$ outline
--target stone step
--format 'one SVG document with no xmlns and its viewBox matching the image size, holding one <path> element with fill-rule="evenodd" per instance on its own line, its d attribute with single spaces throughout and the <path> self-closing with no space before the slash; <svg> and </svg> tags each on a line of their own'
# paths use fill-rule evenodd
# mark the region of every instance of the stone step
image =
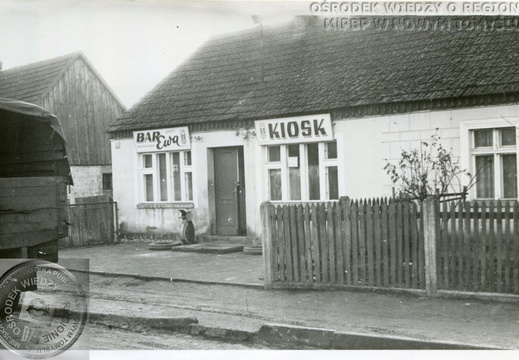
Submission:
<svg viewBox="0 0 519 360">
<path fill-rule="evenodd" d="M 229 244 L 250 245 L 254 245 L 254 238 L 246 236 L 233 236 L 213 235 L 205 235 L 200 237 L 200 243 L 214 243 Z"/>
<path fill-rule="evenodd" d="M 224 254 L 243 251 L 244 246 L 242 245 L 222 243 L 199 243 L 199 244 L 176 246 L 171 248 L 172 251 L 179 252 L 190 252 L 205 253 L 220 254 Z"/>
</svg>

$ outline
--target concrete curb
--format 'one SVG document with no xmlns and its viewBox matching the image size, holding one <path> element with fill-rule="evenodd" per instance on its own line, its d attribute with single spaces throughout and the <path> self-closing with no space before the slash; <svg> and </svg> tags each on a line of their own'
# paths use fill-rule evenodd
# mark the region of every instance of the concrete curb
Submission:
<svg viewBox="0 0 519 360">
<path fill-rule="evenodd" d="M 90 313 L 88 320 L 89 322 L 117 328 L 135 330 L 156 329 L 177 332 L 197 336 L 203 336 L 207 338 L 227 340 L 244 342 L 251 341 L 256 334 L 256 332 L 216 327 L 211 327 L 198 324 L 198 319 L 194 317 L 180 317 L 172 318 L 160 317 L 156 318 L 134 317 L 130 317 L 123 315 L 95 313 Z"/>
<path fill-rule="evenodd" d="M 256 332 L 252 332 L 243 330 L 230 329 L 226 328 L 210 327 L 198 324 L 191 324 L 189 327 L 188 332 L 190 335 L 199 336 L 203 336 L 207 338 L 229 340 L 233 341 L 246 342 L 252 341 L 256 335 Z"/>
<path fill-rule="evenodd" d="M 367 334 L 343 332 L 339 332 L 332 330 L 285 325 L 273 324 L 264 324 L 258 332 L 258 340 L 282 347 L 292 348 L 290 345 L 300 345 L 317 348 L 326 349 L 355 350 L 504 350 L 505 348 L 487 345 L 474 345 L 454 342 L 432 341 L 403 337 L 383 335 Z"/>
<path fill-rule="evenodd" d="M 88 320 L 89 322 L 97 324 L 102 324 L 107 326 L 125 329 L 138 329 L 147 328 L 165 330 L 176 331 L 198 323 L 198 319 L 194 317 L 181 317 L 173 318 L 161 317 L 155 318 L 135 317 L 131 317 L 123 315 L 96 313 L 89 313 Z"/>
<path fill-rule="evenodd" d="M 235 286 L 265 290 L 265 285 L 261 284 L 232 282 L 225 282 L 198 280 L 181 278 L 172 278 L 132 274 L 116 273 L 100 271 L 79 270 L 70 268 L 69 272 L 88 273 L 94 275 L 110 277 L 127 277 L 147 281 L 161 281 L 191 283 L 205 285 L 212 285 Z M 425 291 L 418 289 L 388 288 L 379 288 L 373 287 L 344 285 L 340 286 L 331 286 L 323 285 L 322 288 L 314 288 L 303 285 L 285 286 L 277 286 L 274 283 L 273 290 L 299 290 L 312 291 L 335 290 L 341 290 L 355 292 L 362 292 L 366 293 L 371 292 L 379 294 L 398 294 L 412 296 L 425 296 Z M 436 295 L 430 298 L 439 298 L 459 300 L 470 300 L 485 301 L 504 302 L 508 303 L 519 302 L 519 295 L 514 294 L 496 293 L 483 293 L 444 290 L 438 290 Z"/>
<path fill-rule="evenodd" d="M 252 283 L 226 282 L 198 280 L 181 278 L 172 278 L 132 274 L 116 273 L 100 271 L 93 271 L 73 269 L 66 269 L 72 272 L 87 273 L 94 275 L 110 277 L 125 277 L 148 281 L 165 281 L 172 282 L 191 283 L 205 285 L 212 285 L 235 286 L 265 290 L 265 285 Z M 398 294 L 410 296 L 425 296 L 425 291 L 417 289 L 385 288 L 366 287 L 345 285 L 341 286 L 327 286 L 325 285 L 321 288 L 314 288 L 302 286 L 274 286 L 273 289 L 278 290 L 299 290 L 312 291 L 335 290 L 341 290 L 355 292 L 362 292 L 366 293 L 371 292 L 379 294 Z M 456 291 L 444 290 L 438 290 L 436 296 L 430 297 L 459 300 L 470 300 L 485 301 L 504 302 L 508 303 L 519 302 L 519 295 L 499 293 L 480 293 Z"/>
<path fill-rule="evenodd" d="M 470 300 L 485 301 L 500 302 L 515 303 L 519 302 L 519 295 L 514 294 L 494 293 L 490 293 L 478 292 L 480 293 L 458 291 L 444 290 L 438 290 L 436 296 L 446 299 L 463 300 Z"/>
<path fill-rule="evenodd" d="M 294 349 L 309 348 L 347 350 L 503 350 L 507 348 L 488 345 L 476 345 L 453 342 L 431 341 L 405 337 L 347 332 L 343 332 L 327 329 L 315 328 L 278 324 L 263 324 L 257 332 L 217 327 L 205 326 L 198 323 L 198 319 L 193 317 L 184 317 L 170 318 L 162 317 L 156 318 L 130 317 L 123 315 L 95 313 L 89 313 L 89 322 L 106 326 L 137 331 L 149 329 L 154 329 L 178 332 L 195 336 L 201 336 L 212 339 L 241 342 L 257 342 L 274 346 L 279 349 Z"/>
<path fill-rule="evenodd" d="M 258 289 L 265 289 L 263 284 L 227 282 L 196 280 L 187 279 L 179 278 L 172 278 L 152 276 L 148 276 L 133 274 L 115 273 L 99 271 L 79 270 L 70 268 L 66 270 L 71 272 L 86 273 L 93 275 L 103 276 L 110 277 L 127 277 L 147 281 L 160 281 L 175 282 L 192 283 L 206 285 L 214 285 L 235 286 L 251 288 Z"/>
</svg>

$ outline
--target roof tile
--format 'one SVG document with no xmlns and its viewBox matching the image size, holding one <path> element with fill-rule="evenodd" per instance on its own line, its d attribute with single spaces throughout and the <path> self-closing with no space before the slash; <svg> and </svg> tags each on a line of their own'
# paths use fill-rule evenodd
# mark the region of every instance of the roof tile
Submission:
<svg viewBox="0 0 519 360">
<path fill-rule="evenodd" d="M 39 62 L 0 71 L 0 97 L 9 98 L 34 103 L 38 103 L 54 81 L 58 78 L 62 71 L 73 59 L 81 53 L 78 52 Z"/>
<path fill-rule="evenodd" d="M 263 47 L 261 47 L 260 33 L 257 28 L 215 38 L 209 41 L 185 63 L 166 78 L 131 109 L 121 116 L 111 127 L 113 131 L 175 126 L 202 122 L 235 119 L 257 119 L 282 116 L 304 112 L 314 113 L 361 105 L 426 100 L 519 91 L 517 59 L 519 55 L 519 47 L 511 45 L 519 43 L 519 28 L 507 31 L 475 31 L 433 30 L 411 31 L 393 29 L 383 31 L 377 30 L 349 31 L 324 29 L 323 18 L 313 17 L 304 28 L 295 21 L 286 25 L 263 28 Z"/>
</svg>

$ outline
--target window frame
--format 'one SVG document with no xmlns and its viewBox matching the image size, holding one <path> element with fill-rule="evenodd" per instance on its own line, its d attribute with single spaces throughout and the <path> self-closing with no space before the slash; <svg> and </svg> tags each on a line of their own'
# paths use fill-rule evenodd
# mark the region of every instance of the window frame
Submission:
<svg viewBox="0 0 519 360">
<path fill-rule="evenodd" d="M 517 156 L 517 150 L 518 144 L 517 137 L 519 133 L 517 130 L 519 123 L 517 119 L 491 118 L 490 119 L 472 120 L 459 120 L 460 142 L 460 162 L 461 168 L 468 169 L 471 174 L 474 175 L 476 171 L 475 166 L 475 155 L 484 154 L 483 152 L 476 154 L 472 151 L 474 146 L 472 130 L 497 129 L 511 127 L 516 127 L 516 145 L 511 147 L 515 148 L 515 151 L 511 152 L 516 154 L 517 168 L 519 171 L 519 156 Z M 477 196 L 476 186 L 473 186 L 469 191 L 470 199 L 479 199 Z M 496 192 L 493 199 L 505 199 L 499 196 L 502 194 Z M 499 186 L 502 187 L 502 174 L 499 174 Z M 519 197 L 519 175 L 518 180 L 517 192 Z M 500 110 L 502 113 L 502 109 L 496 109 L 495 111 Z M 494 169 L 494 171 L 494 177 L 496 174 Z"/>
<path fill-rule="evenodd" d="M 478 197 L 477 190 L 477 183 L 474 190 L 476 199 L 486 200 L 501 199 L 506 200 L 517 199 L 517 195 L 515 198 L 504 198 L 504 170 L 502 165 L 503 155 L 516 155 L 516 165 L 517 163 L 517 128 L 516 131 L 516 141 L 514 145 L 502 145 L 501 129 L 514 128 L 516 127 L 508 123 L 508 126 L 504 126 L 485 128 L 473 129 L 469 131 L 470 137 L 471 167 L 474 171 L 471 173 L 475 175 L 478 170 L 476 166 L 476 157 L 481 156 L 493 156 L 493 191 L 494 195 L 493 198 L 488 198 Z M 475 135 L 478 130 L 492 130 L 492 146 L 476 147 L 475 140 Z M 516 194 L 519 194 L 519 188 L 516 173 Z"/>
<path fill-rule="evenodd" d="M 111 173 L 102 173 L 102 190 L 105 191 L 113 191 L 113 174 Z"/>
<path fill-rule="evenodd" d="M 138 153 L 139 178 L 138 179 L 138 195 L 139 203 L 144 205 L 157 204 L 194 204 L 194 179 L 195 177 L 193 173 L 194 169 L 193 163 L 192 150 L 185 150 L 161 152 L 148 152 Z M 161 200 L 161 190 L 160 179 L 159 158 L 160 155 L 165 155 L 166 174 L 167 184 L 167 200 Z M 175 187 L 173 163 L 173 154 L 178 154 L 179 160 L 180 200 L 175 200 Z M 146 175 L 152 175 L 152 184 L 153 200 L 147 200 Z M 186 186 L 186 174 L 191 172 L 191 188 L 189 192 Z M 145 156 L 151 156 L 151 167 L 145 168 Z M 186 153 L 190 152 L 191 158 L 190 165 L 186 165 Z M 191 198 L 187 197 L 190 192 Z"/>
<path fill-rule="evenodd" d="M 327 158 L 328 150 L 327 144 L 333 141 L 297 143 L 275 144 L 262 146 L 264 153 L 264 169 L 266 176 L 266 198 L 272 202 L 284 202 L 288 203 L 309 202 L 336 201 L 340 199 L 329 199 L 330 192 L 329 185 L 329 167 L 337 167 L 337 190 L 338 198 L 340 198 L 340 154 L 338 140 L 333 140 L 337 148 L 337 158 Z M 299 159 L 301 198 L 300 200 L 290 200 L 290 176 L 288 160 L 288 146 L 298 145 L 299 149 Z M 309 200 L 310 196 L 308 162 L 308 144 L 318 144 L 319 176 L 319 200 Z M 281 170 L 281 200 L 271 200 L 270 170 Z M 280 160 L 271 162 L 269 159 L 269 148 L 280 147 Z"/>
</svg>

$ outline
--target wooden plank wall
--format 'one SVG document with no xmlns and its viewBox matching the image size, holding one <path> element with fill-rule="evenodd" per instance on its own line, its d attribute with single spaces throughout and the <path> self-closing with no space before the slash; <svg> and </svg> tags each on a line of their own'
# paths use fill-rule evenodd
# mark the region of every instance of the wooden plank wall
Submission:
<svg viewBox="0 0 519 360">
<path fill-rule="evenodd" d="M 98 244 L 109 244 L 114 242 L 115 238 L 115 203 L 111 201 L 105 202 L 98 202 L 94 199 L 103 197 L 92 197 L 86 200 L 82 203 L 78 203 L 67 207 L 69 227 L 69 242 L 63 246 L 70 247 L 74 247 Z"/>
<path fill-rule="evenodd" d="M 67 140 L 67 153 L 70 165 L 98 165 L 111 164 L 111 153 L 109 137 L 106 131 L 111 123 L 123 113 L 125 109 L 110 92 L 103 83 L 84 61 L 79 57 L 74 62 L 72 66 L 66 71 L 42 101 L 42 106 L 56 115 L 62 124 Z"/>
<path fill-rule="evenodd" d="M 26 178 L 0 178 L 0 253 L 5 250 L 24 247 L 31 247 L 52 241 L 57 242 L 58 238 L 67 236 L 65 221 L 64 202 L 65 180 L 58 177 L 30 177 Z"/>
<path fill-rule="evenodd" d="M 0 177 L 50 176 L 55 176 L 60 169 L 66 167 L 64 143 L 59 136 L 52 136 L 53 130 L 50 126 L 38 121 L 14 115 L 1 114 L 2 128 L 2 134 L 0 134 Z"/>
</svg>

